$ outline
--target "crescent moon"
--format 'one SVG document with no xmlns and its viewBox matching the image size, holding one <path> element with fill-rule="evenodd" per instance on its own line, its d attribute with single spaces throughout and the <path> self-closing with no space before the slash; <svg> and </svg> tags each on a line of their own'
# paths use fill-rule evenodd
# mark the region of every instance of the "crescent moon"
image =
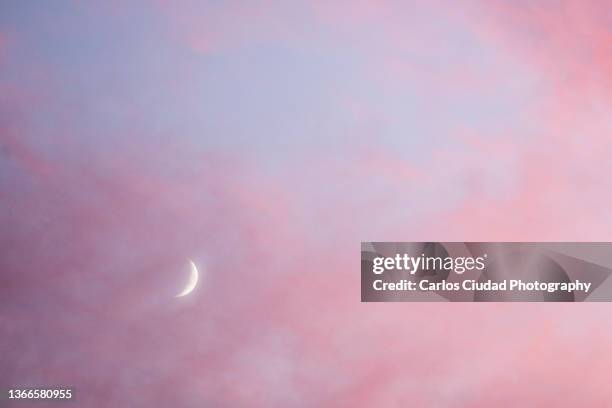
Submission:
<svg viewBox="0 0 612 408">
<path fill-rule="evenodd" d="M 174 297 L 182 297 L 189 294 L 190 293 L 194 290 L 198 282 L 199 277 L 199 273 L 197 267 L 194 262 L 190 260 L 190 264 L 191 270 L 190 277 L 188 282 L 184 289 L 177 295 Z"/>
</svg>

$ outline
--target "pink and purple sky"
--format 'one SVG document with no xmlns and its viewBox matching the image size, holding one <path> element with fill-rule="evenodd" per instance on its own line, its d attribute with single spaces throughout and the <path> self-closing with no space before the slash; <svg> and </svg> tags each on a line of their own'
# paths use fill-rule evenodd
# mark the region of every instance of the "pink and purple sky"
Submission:
<svg viewBox="0 0 612 408">
<path fill-rule="evenodd" d="M 360 304 L 359 247 L 360 241 L 495 241 L 611 241 L 612 158 L 612 9 L 609 1 L 272 1 L 30 2 L 7 0 L 0 7 L 0 387 L 36 385 L 74 385 L 81 407 L 419 407 L 610 406 L 612 399 L 609 377 L 612 337 L 607 304 Z M 174 299 L 188 278 L 190 258 L 202 271 L 200 286 L 189 297 Z"/>
</svg>

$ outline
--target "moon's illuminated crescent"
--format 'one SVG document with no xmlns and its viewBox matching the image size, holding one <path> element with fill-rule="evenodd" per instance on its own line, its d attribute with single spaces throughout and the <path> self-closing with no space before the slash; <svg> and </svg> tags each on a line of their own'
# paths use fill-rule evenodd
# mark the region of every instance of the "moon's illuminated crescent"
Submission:
<svg viewBox="0 0 612 408">
<path fill-rule="evenodd" d="M 191 272 L 189 280 L 183 291 L 174 297 L 182 297 L 192 292 L 195 288 L 198 282 L 198 277 L 199 275 L 197 267 L 194 262 L 190 260 Z"/>
</svg>

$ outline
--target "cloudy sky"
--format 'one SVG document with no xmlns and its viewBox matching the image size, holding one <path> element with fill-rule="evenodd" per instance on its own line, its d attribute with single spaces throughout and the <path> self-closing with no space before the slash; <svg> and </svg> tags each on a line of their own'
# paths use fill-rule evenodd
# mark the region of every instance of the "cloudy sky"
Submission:
<svg viewBox="0 0 612 408">
<path fill-rule="evenodd" d="M 466 241 L 611 240 L 612 156 L 612 14 L 606 1 L 299 1 L 151 1 L 147 2 L 23 1 L 4 0 L 0 8 L 0 387 L 35 385 L 74 385 L 81 407 L 196 407 L 515 406 L 520 402 L 545 406 L 607 405 L 612 398 L 608 382 L 612 335 L 607 304 L 361 304 L 359 288 L 359 242 L 364 241 Z M 174 299 L 189 277 L 189 258 L 201 266 L 201 283 L 189 297 Z"/>
</svg>

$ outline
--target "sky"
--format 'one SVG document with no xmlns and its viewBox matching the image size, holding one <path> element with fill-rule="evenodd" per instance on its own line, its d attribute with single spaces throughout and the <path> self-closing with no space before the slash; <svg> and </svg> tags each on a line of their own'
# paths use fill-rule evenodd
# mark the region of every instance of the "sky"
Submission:
<svg viewBox="0 0 612 408">
<path fill-rule="evenodd" d="M 360 407 L 605 406 L 612 398 L 607 379 L 612 359 L 607 304 L 510 304 L 360 303 L 359 250 L 361 241 L 606 241 L 612 240 L 611 191 L 612 111 L 612 14 L 606 1 L 325 1 L 268 1 L 30 2 L 3 0 L 0 9 L 0 386 L 73 385 L 80 406 L 97 407 Z M 190 296 L 175 298 L 189 278 L 189 259 L 200 267 L 200 284 Z"/>
</svg>

